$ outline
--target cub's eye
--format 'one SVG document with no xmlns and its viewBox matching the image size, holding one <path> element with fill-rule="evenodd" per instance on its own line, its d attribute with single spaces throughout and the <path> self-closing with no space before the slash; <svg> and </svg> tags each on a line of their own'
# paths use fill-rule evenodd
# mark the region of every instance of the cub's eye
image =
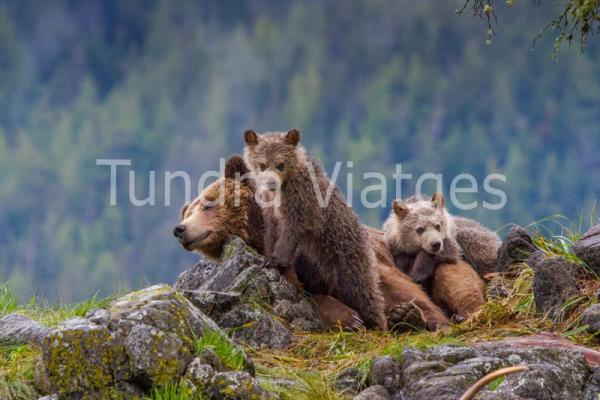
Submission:
<svg viewBox="0 0 600 400">
<path fill-rule="evenodd" d="M 423 227 L 420 227 L 416 228 L 416 233 L 420 235 L 422 235 L 424 233 L 425 229 Z"/>
<path fill-rule="evenodd" d="M 266 168 L 266 164 L 262 163 L 260 163 L 259 166 L 260 171 L 264 171 Z"/>
<path fill-rule="evenodd" d="M 279 171 L 283 171 L 285 167 L 284 163 L 280 163 L 279 164 L 278 163 L 276 167 Z"/>
<path fill-rule="evenodd" d="M 441 226 L 440 224 L 436 224 L 435 227 L 435 228 L 438 232 L 441 231 Z"/>
</svg>

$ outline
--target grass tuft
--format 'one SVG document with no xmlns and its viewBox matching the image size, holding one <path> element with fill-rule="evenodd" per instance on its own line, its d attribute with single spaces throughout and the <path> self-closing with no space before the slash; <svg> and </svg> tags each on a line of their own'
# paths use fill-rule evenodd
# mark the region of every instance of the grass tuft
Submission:
<svg viewBox="0 0 600 400">
<path fill-rule="evenodd" d="M 17 299 L 11 291 L 6 283 L 0 285 L 0 317 L 13 312 L 17 310 Z"/>
<path fill-rule="evenodd" d="M 27 346 L 0 346 L 0 399 L 7 400 L 27 400 L 34 399 L 39 397 L 33 385 L 35 361 L 38 352 Z"/>
<path fill-rule="evenodd" d="M 208 349 L 212 350 L 221 360 L 227 368 L 234 370 L 244 370 L 244 352 L 236 347 L 232 342 L 218 332 L 210 331 L 206 331 L 202 337 L 194 339 L 194 350 L 195 354 L 200 354 L 203 350 Z"/>
</svg>

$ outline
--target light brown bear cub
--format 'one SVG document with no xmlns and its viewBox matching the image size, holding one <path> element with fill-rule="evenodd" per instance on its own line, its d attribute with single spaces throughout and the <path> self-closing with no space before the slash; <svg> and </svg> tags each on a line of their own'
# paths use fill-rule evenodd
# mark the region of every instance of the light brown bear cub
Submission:
<svg viewBox="0 0 600 400">
<path fill-rule="evenodd" d="M 199 196 L 181 210 L 181 222 L 174 228 L 173 234 L 187 251 L 195 251 L 211 259 L 218 260 L 222 254 L 226 243 L 233 237 L 238 236 L 260 253 L 264 255 L 264 220 L 262 211 L 255 199 L 255 182 L 249 178 L 250 172 L 240 156 L 231 156 L 226 163 L 224 176 L 203 190 Z M 330 296 L 315 293 L 312 298 L 314 309 L 321 318 L 326 329 L 356 330 L 363 326 L 359 316 L 354 310 Z M 303 288 L 293 268 L 285 271 L 285 276 L 291 284 L 302 290 Z"/>
<path fill-rule="evenodd" d="M 269 236 L 275 238 L 271 260 L 273 264 L 295 265 L 299 258 L 305 259 L 303 275 L 310 275 L 322 283 L 330 294 L 356 310 L 368 328 L 386 330 L 387 322 L 384 313 L 384 300 L 376 267 L 375 255 L 369 244 L 368 234 L 356 215 L 347 205 L 339 191 L 328 178 L 318 163 L 310 157 L 299 143 L 300 135 L 298 130 L 293 129 L 288 132 L 268 133 L 259 135 L 250 130 L 245 132 L 244 137 L 246 145 L 244 155 L 247 164 L 258 179 L 259 185 L 263 185 L 267 190 L 279 191 L 280 203 L 272 207 L 277 224 L 267 228 L 277 229 L 277 234 Z M 324 203 L 319 201 L 319 194 Z"/>
<path fill-rule="evenodd" d="M 461 320 L 478 309 L 484 302 L 484 284 L 475 270 L 463 260 L 464 250 L 458 240 L 458 232 L 456 224 L 456 217 L 451 216 L 445 209 L 443 195 L 436 193 L 431 200 L 414 197 L 404 202 L 396 200 L 393 204 L 393 212 L 384 225 L 385 239 L 394 257 L 396 265 L 425 287 L 435 302 L 453 315 L 456 320 Z M 496 263 L 484 257 L 497 251 L 496 236 L 487 230 L 478 236 L 471 234 L 482 226 L 469 224 L 467 219 L 463 219 L 461 229 L 471 230 L 469 237 L 480 242 L 475 246 L 471 245 L 466 249 L 486 249 L 482 252 L 470 254 L 470 259 L 480 260 L 483 253 L 485 262 Z"/>
</svg>

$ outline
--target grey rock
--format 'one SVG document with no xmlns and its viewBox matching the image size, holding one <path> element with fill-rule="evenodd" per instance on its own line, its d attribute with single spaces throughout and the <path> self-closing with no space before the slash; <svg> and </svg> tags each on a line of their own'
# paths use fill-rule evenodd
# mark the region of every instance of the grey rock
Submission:
<svg viewBox="0 0 600 400">
<path fill-rule="evenodd" d="M 540 262 L 547 258 L 547 254 L 540 250 L 538 250 L 530 256 L 527 260 L 527 264 L 533 269 L 535 269 L 539 263 Z"/>
<path fill-rule="evenodd" d="M 35 344 L 40 344 L 48 330 L 38 322 L 27 317 L 16 313 L 12 313 L 0 319 L 0 345 L 19 345 L 32 343 Z"/>
<path fill-rule="evenodd" d="M 194 393 L 198 392 L 203 394 L 210 393 L 210 389 L 212 381 L 216 374 L 215 370 L 209 365 L 203 363 L 201 359 L 197 358 L 190 363 L 184 376 L 184 384 Z"/>
<path fill-rule="evenodd" d="M 200 352 L 195 360 L 198 360 L 202 364 L 208 365 L 214 370 L 218 372 L 226 371 L 226 368 L 223 362 L 217 354 L 211 350 L 207 348 Z"/>
<path fill-rule="evenodd" d="M 592 334 L 596 335 L 600 335 L 600 304 L 594 304 L 587 308 L 582 315 L 581 324 L 588 325 L 587 331 Z"/>
<path fill-rule="evenodd" d="M 372 384 L 383 386 L 388 392 L 393 394 L 399 392 L 403 386 L 402 369 L 400 363 L 389 356 L 385 356 L 381 357 L 378 357 L 372 360 L 370 371 L 370 380 Z"/>
<path fill-rule="evenodd" d="M 96 308 L 91 310 L 86 313 L 86 319 L 98 325 L 107 325 L 109 320 L 109 314 L 107 310 L 103 309 Z"/>
<path fill-rule="evenodd" d="M 538 313 L 543 314 L 547 313 L 553 319 L 557 321 L 561 320 L 568 314 L 569 310 L 562 309 L 565 302 L 579 293 L 577 286 L 577 281 L 572 274 L 573 265 L 561 257 L 552 257 L 539 262 L 536 267 L 533 283 L 533 292 Z"/>
<path fill-rule="evenodd" d="M 353 400 L 391 400 L 390 396 L 386 389 L 383 386 L 377 385 L 376 386 L 372 386 L 366 389 L 356 396 Z"/>
<path fill-rule="evenodd" d="M 361 391 L 365 386 L 366 380 L 364 375 L 361 371 L 354 367 L 350 367 L 345 369 L 339 373 L 335 380 L 334 387 L 338 392 L 347 393 L 357 393 Z"/>
<path fill-rule="evenodd" d="M 59 400 L 59 398 L 58 394 L 54 394 L 52 395 L 44 396 L 39 398 L 38 400 Z"/>
<path fill-rule="evenodd" d="M 406 349 L 404 353 L 403 375 L 404 381 L 403 395 L 406 399 L 417 400 L 425 399 L 456 400 L 472 385 L 489 372 L 505 367 L 518 364 L 530 367 L 529 371 L 506 376 L 505 380 L 493 392 L 487 389 L 480 392 L 476 399 L 574 399 L 583 398 L 582 389 L 588 377 L 588 369 L 582 354 L 569 349 L 537 347 L 519 348 L 503 343 L 481 344 L 472 348 L 451 346 L 440 346 L 427 350 Z"/>
<path fill-rule="evenodd" d="M 598 224 L 585 233 L 573 246 L 574 253 L 586 263 L 596 274 L 600 274 L 600 224 Z"/>
<path fill-rule="evenodd" d="M 263 313 L 252 326 L 239 328 L 233 334 L 234 338 L 242 341 L 257 349 L 266 348 L 279 349 L 283 349 L 291 344 L 292 335 L 290 330 L 281 322 L 277 319 L 270 315 Z"/>
<path fill-rule="evenodd" d="M 595 367 L 591 372 L 584 389 L 583 398 L 585 400 L 598 400 L 598 396 L 600 395 L 600 367 Z"/>
<path fill-rule="evenodd" d="M 269 399 L 269 395 L 249 373 L 245 372 L 223 372 L 215 374 L 211 382 L 211 394 L 213 398 L 227 400 L 243 400 L 254 399 L 256 400 Z"/>
<path fill-rule="evenodd" d="M 124 342 L 125 350 L 128 357 L 130 367 L 134 381 L 143 382 L 143 386 L 162 385 L 172 381 L 174 377 L 182 376 L 188 364 L 191 360 L 192 356 L 190 349 L 184 345 L 181 339 L 175 335 L 144 324 L 140 324 L 133 327 Z"/>
<path fill-rule="evenodd" d="M 529 235 L 525 229 L 517 226 L 512 228 L 508 233 L 506 237 L 498 251 L 498 271 L 506 271 L 512 264 L 520 262 L 525 262 L 537 249 L 534 245 Z"/>
<path fill-rule="evenodd" d="M 240 304 L 241 293 L 237 292 L 223 292 L 204 290 L 206 291 L 194 290 L 192 291 L 184 291 L 182 292 L 188 300 L 202 311 L 208 316 L 221 315 L 231 309 L 235 305 Z"/>
</svg>

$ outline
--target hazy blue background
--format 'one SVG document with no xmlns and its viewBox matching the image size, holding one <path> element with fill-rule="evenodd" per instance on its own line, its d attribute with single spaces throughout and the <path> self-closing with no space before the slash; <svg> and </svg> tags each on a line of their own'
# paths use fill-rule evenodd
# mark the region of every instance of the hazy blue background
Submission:
<svg viewBox="0 0 600 400">
<path fill-rule="evenodd" d="M 551 2 L 538 9 L 523 1 L 513 10 L 499 9 L 500 27 L 492 45 L 486 45 L 485 22 L 453 13 L 462 1 L 287 1 L 275 0 L 138 1 L 0 0 L 0 278 L 25 296 L 36 292 L 53 299 L 73 300 L 89 296 L 99 289 L 105 296 L 120 286 L 136 287 L 146 282 L 170 282 L 198 257 L 183 251 L 170 234 L 183 200 L 183 186 L 174 187 L 173 206 L 164 208 L 163 171 L 185 170 L 196 175 L 218 167 L 218 158 L 242 151 L 242 132 L 251 126 L 259 131 L 301 128 L 305 145 L 322 159 L 329 172 L 334 162 L 352 160 L 357 179 L 362 171 L 380 171 L 390 175 L 398 161 L 412 174 L 443 172 L 447 191 L 451 178 L 462 172 L 474 174 L 480 184 L 488 173 L 506 174 L 507 207 L 496 213 L 479 208 L 470 214 L 495 229 L 511 222 L 523 224 L 557 213 L 573 218 L 589 211 L 600 190 L 600 40 L 593 36 L 583 56 L 577 45 L 560 53 L 558 63 L 551 60 L 552 33 L 544 37 L 531 52 L 532 39 L 558 11 Z M 119 174 L 119 207 L 109 207 L 109 168 L 96 166 L 97 158 L 129 158 L 134 163 L 138 199 L 148 192 L 148 170 L 157 170 L 157 206 L 133 207 L 126 200 L 127 174 Z M 364 222 L 379 227 L 389 209 L 363 210 L 354 202 Z M 367 183 L 355 179 L 355 195 Z"/>
</svg>

